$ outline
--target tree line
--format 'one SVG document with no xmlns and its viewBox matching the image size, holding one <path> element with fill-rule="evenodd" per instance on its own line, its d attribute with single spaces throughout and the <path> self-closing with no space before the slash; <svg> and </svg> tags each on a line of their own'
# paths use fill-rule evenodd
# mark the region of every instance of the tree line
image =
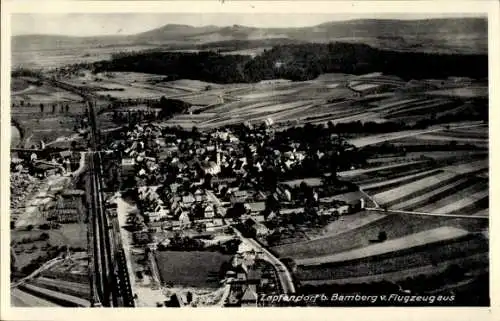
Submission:
<svg viewBox="0 0 500 321">
<path fill-rule="evenodd" d="M 292 44 L 278 45 L 254 57 L 243 55 L 222 55 L 215 51 L 189 52 L 143 52 L 118 55 L 108 61 L 101 61 L 93 64 L 93 72 L 118 71 L 128 71 L 168 75 L 170 80 L 181 79 L 193 79 L 217 83 L 256 82 L 264 80 L 281 78 L 299 81 L 314 79 L 321 74 L 334 72 L 356 74 L 379 72 L 398 76 L 406 80 L 429 78 L 446 78 L 452 76 L 458 76 L 476 78 L 486 78 L 488 74 L 488 55 L 474 54 L 465 55 L 416 52 L 401 52 L 377 49 L 364 44 L 336 43 L 327 44 Z"/>
</svg>

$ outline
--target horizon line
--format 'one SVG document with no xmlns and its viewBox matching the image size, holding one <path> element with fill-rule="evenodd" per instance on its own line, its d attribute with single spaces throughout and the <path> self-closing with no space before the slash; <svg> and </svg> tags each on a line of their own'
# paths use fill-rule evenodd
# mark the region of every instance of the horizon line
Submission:
<svg viewBox="0 0 500 321">
<path fill-rule="evenodd" d="M 133 36 L 163 28 L 169 26 L 182 26 L 196 28 L 200 28 L 216 27 L 220 28 L 239 27 L 253 29 L 266 29 L 270 30 L 275 29 L 291 29 L 312 28 L 327 24 L 336 23 L 342 23 L 360 21 L 424 21 L 431 20 L 435 21 L 439 20 L 468 19 L 477 19 L 488 20 L 488 17 L 483 15 L 479 15 L 475 16 L 463 16 L 441 17 L 417 18 L 354 18 L 342 20 L 332 20 L 311 25 L 295 26 L 265 27 L 267 26 L 251 26 L 243 24 L 233 24 L 221 25 L 209 24 L 197 26 L 191 24 L 173 23 L 169 23 L 143 31 L 130 33 L 103 34 L 81 35 L 62 34 L 54 33 L 27 33 L 11 34 L 11 37 L 32 36 L 45 36 L 74 38 L 115 37 L 122 37 Z"/>
</svg>

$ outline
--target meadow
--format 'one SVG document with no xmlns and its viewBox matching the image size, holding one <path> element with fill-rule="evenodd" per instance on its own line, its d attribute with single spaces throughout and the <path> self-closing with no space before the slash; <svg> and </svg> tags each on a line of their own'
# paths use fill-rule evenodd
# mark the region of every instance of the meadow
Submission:
<svg viewBox="0 0 500 321">
<path fill-rule="evenodd" d="M 190 252 L 168 251 L 158 251 L 156 254 L 157 263 L 162 281 L 166 283 L 171 283 L 176 286 L 193 287 L 202 287 L 215 288 L 220 286 L 219 271 L 223 263 L 231 259 L 231 255 L 225 255 L 215 252 L 202 252 L 196 251 Z"/>
</svg>

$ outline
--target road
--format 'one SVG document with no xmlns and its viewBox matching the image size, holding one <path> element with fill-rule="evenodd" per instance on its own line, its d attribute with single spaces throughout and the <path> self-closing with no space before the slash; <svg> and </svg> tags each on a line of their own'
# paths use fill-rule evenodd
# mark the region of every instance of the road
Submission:
<svg viewBox="0 0 500 321">
<path fill-rule="evenodd" d="M 58 257 L 44 263 L 44 264 L 29 275 L 25 277 L 13 284 L 11 284 L 11 288 L 14 288 L 25 283 L 27 281 L 46 269 L 48 269 L 57 263 L 63 260 L 62 258 Z"/>
<path fill-rule="evenodd" d="M 477 219 L 489 219 L 489 216 L 481 215 L 472 215 L 450 214 L 440 214 L 436 213 L 418 212 L 412 211 L 396 210 L 392 210 L 388 209 L 387 211 L 381 208 L 366 208 L 366 210 L 383 212 L 386 213 L 404 214 L 415 215 L 429 216 L 446 217 L 458 218 Z"/>
<path fill-rule="evenodd" d="M 282 262 L 266 249 L 256 241 L 253 239 L 244 237 L 237 229 L 233 227 L 233 229 L 240 239 L 241 239 L 255 249 L 256 252 L 260 253 L 260 258 L 272 264 L 276 270 L 280 284 L 284 294 L 293 294 L 296 292 L 295 288 L 291 274 L 287 268 Z"/>
</svg>

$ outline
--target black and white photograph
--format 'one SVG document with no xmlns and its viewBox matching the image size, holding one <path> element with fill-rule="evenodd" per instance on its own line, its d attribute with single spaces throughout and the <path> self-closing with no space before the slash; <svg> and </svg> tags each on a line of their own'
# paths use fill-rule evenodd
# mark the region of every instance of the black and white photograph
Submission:
<svg viewBox="0 0 500 321">
<path fill-rule="evenodd" d="M 467 12 L 303 13 L 193 12 L 23 12 L 10 14 L 10 93 L 7 107 L 2 97 L 2 114 L 8 108 L 10 125 L 9 213 L 10 227 L 10 307 L 94 308 L 313 307 L 490 307 L 490 215 L 488 14 Z"/>
</svg>

